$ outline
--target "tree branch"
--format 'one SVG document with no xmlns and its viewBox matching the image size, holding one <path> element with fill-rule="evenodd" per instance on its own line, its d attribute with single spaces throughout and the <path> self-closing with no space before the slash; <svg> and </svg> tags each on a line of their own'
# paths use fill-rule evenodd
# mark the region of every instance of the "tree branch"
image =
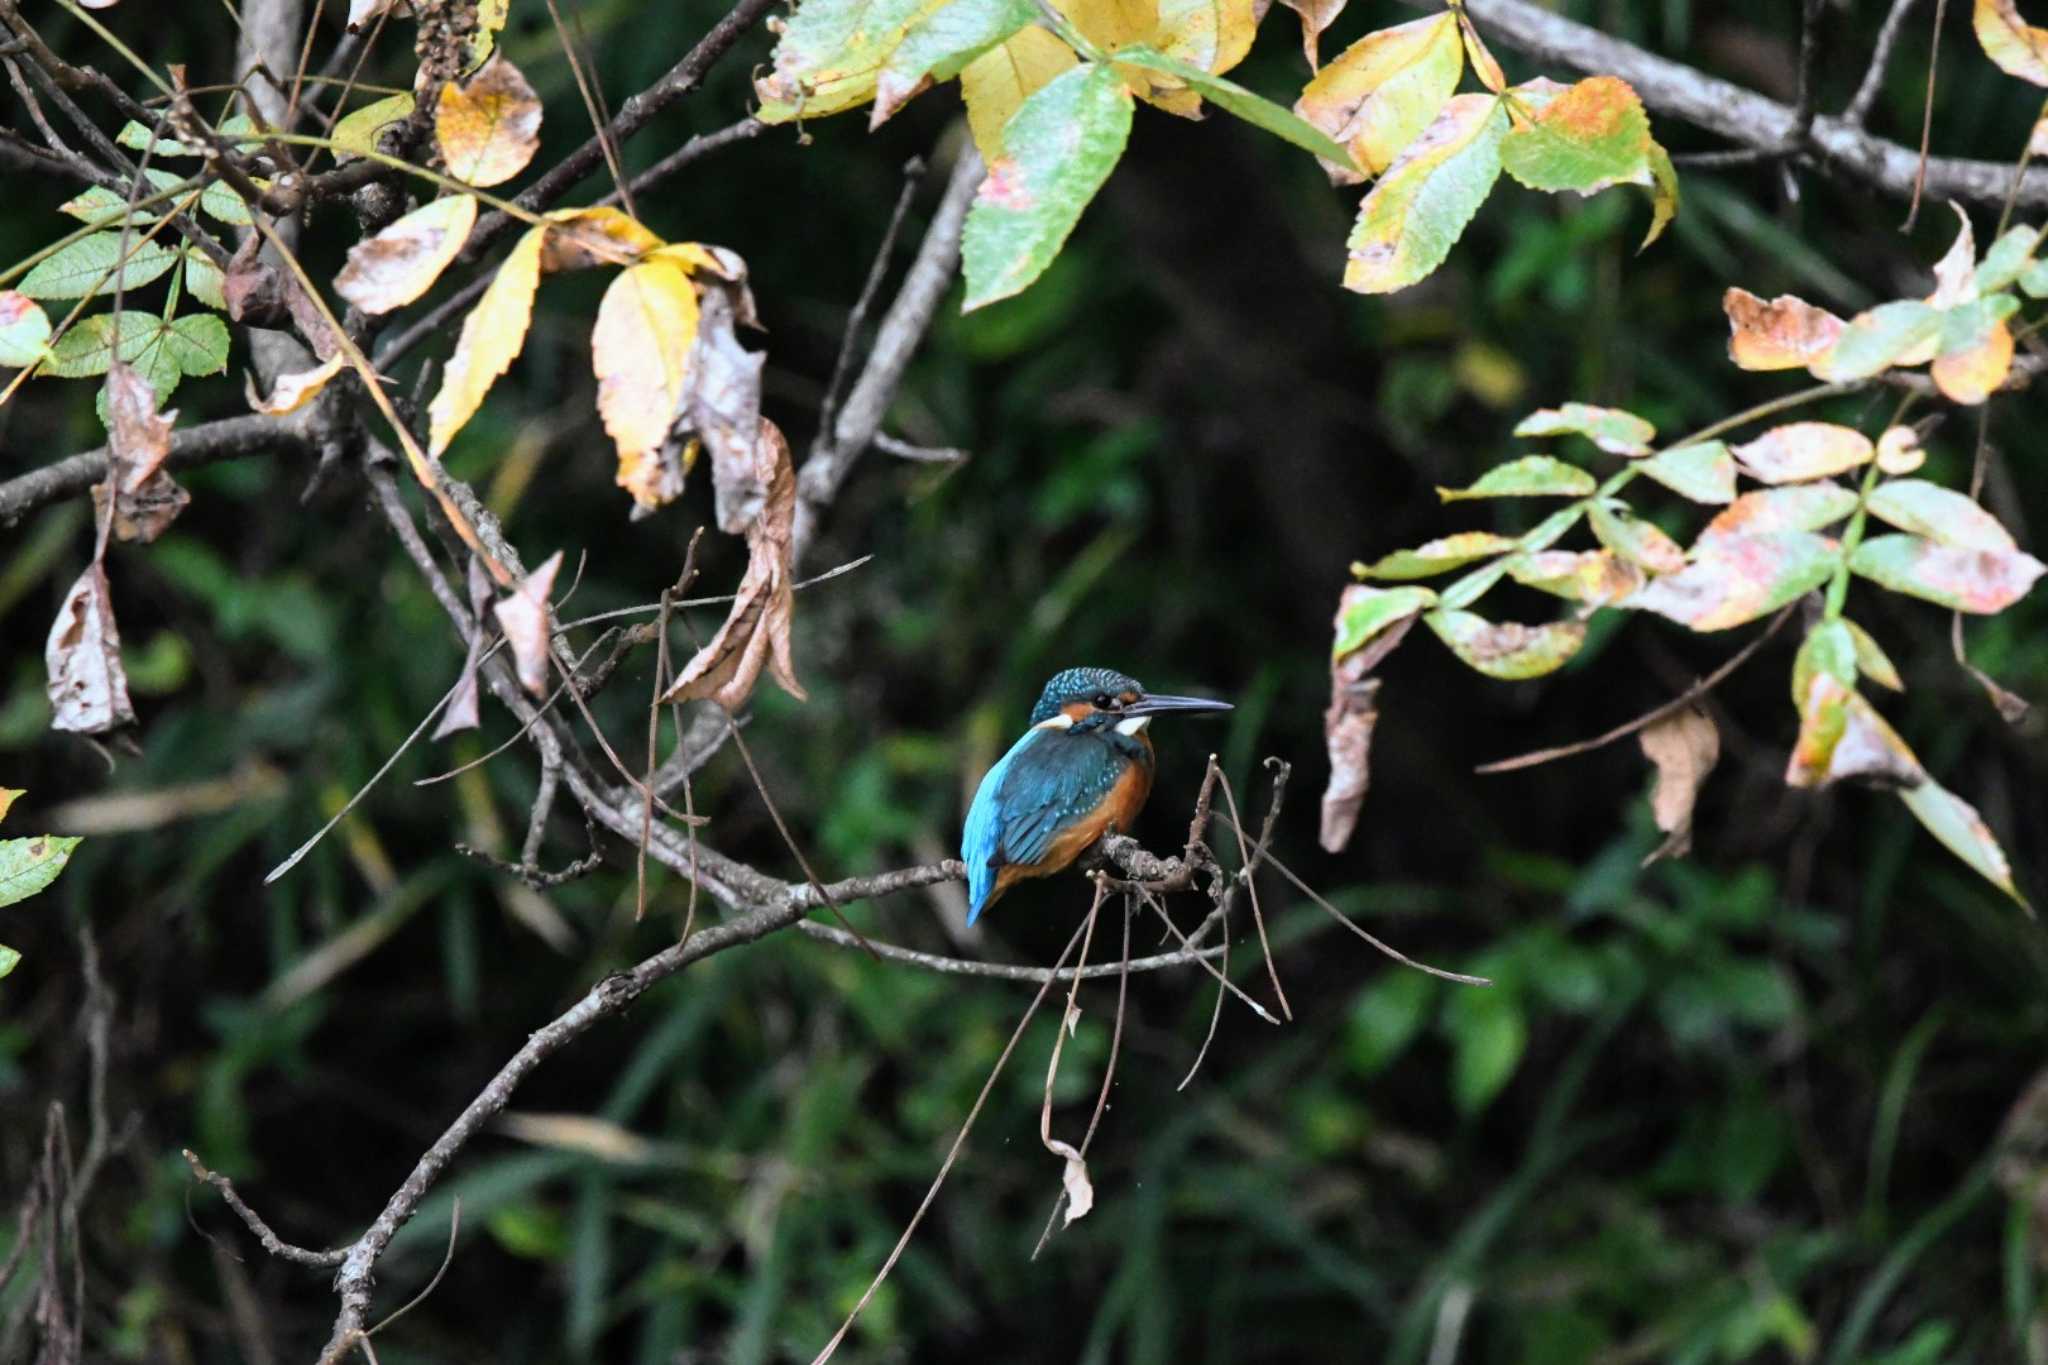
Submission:
<svg viewBox="0 0 2048 1365">
<path fill-rule="evenodd" d="M 328 437 L 324 427 L 314 420 L 316 404 L 287 417 L 252 415 L 225 419 L 173 432 L 167 466 L 172 469 L 187 468 L 245 455 L 274 451 L 314 455 Z M 106 478 L 109 451 L 103 446 L 53 462 L 0 484 L 0 526 L 11 526 L 23 516 L 51 502 L 81 494 Z"/>
</svg>

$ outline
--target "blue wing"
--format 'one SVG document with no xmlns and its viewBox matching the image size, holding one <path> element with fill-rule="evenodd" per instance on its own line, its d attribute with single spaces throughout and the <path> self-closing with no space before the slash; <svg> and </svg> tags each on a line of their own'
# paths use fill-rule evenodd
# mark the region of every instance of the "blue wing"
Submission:
<svg viewBox="0 0 2048 1365">
<path fill-rule="evenodd" d="M 993 892 L 998 871 L 1007 864 L 1036 865 L 1047 857 L 1056 834 L 1106 798 L 1126 763 L 1106 745 L 1086 738 L 1034 728 L 1026 733 L 985 776 L 970 807 L 964 831 L 962 853 L 968 872 L 970 898 L 968 924 L 975 922 Z"/>
</svg>

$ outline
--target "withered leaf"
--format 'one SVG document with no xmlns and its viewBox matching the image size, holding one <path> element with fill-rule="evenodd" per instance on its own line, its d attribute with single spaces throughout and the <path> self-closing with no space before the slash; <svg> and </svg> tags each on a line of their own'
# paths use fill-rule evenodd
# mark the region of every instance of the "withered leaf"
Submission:
<svg viewBox="0 0 2048 1365">
<path fill-rule="evenodd" d="M 562 552 L 558 550 L 528 575 L 513 593 L 496 603 L 493 609 L 514 657 L 516 671 L 522 685 L 534 696 L 545 696 L 550 660 L 549 602 L 553 582 L 562 561 Z"/>
<path fill-rule="evenodd" d="M 1693 814 L 1699 790 L 1717 762 L 1720 749 L 1718 731 L 1710 717 L 1697 706 L 1688 706 L 1646 727 L 1638 736 L 1643 753 L 1656 767 L 1656 783 L 1651 800 L 1654 819 L 1667 838 L 1644 861 L 1644 866 L 1666 857 L 1682 856 L 1690 850 Z"/>
<path fill-rule="evenodd" d="M 698 309 L 693 283 L 684 269 L 671 260 L 651 257 L 617 274 L 601 301 L 592 335 L 593 366 L 598 380 L 598 411 L 618 453 L 617 483 L 633 495 L 636 516 L 671 502 L 682 490 L 685 467 L 681 460 L 664 460 L 668 434 L 680 404 L 697 327 Z"/>
<path fill-rule="evenodd" d="M 403 216 L 349 250 L 347 264 L 333 282 L 338 294 L 368 314 L 381 314 L 412 302 L 426 292 L 465 246 L 477 215 L 478 202 L 472 195 L 456 194 L 437 199 Z"/>
<path fill-rule="evenodd" d="M 767 490 L 758 516 L 745 528 L 750 559 L 728 616 L 714 636 L 687 662 L 673 686 L 658 700 L 663 703 L 708 698 L 736 714 L 753 692 L 764 665 L 784 690 L 801 701 L 808 696 L 796 679 L 791 658 L 791 634 L 794 597 L 793 542 L 796 496 L 795 475 L 787 441 L 772 422 L 759 418 L 750 477 Z"/>
<path fill-rule="evenodd" d="M 480 697 L 478 671 L 485 651 L 485 613 L 492 605 L 492 587 L 490 578 L 478 557 L 472 554 L 468 560 L 467 583 L 473 617 L 478 627 L 470 643 L 454 692 L 431 738 L 437 740 L 462 730 L 478 728 L 480 722 Z"/>
<path fill-rule="evenodd" d="M 162 533 L 189 503 L 189 494 L 161 467 L 169 454 L 175 412 L 157 413 L 153 388 L 141 374 L 125 362 L 117 360 L 110 365 L 106 382 L 110 427 L 108 479 L 92 489 L 98 514 L 110 520 L 112 535 L 125 542 L 152 542 Z"/>
<path fill-rule="evenodd" d="M 1378 716 L 1377 695 L 1382 681 L 1370 675 L 1380 662 L 1397 647 L 1415 623 L 1417 609 L 1375 632 L 1362 646 L 1332 658 L 1332 697 L 1324 718 L 1325 743 L 1331 769 L 1322 800 L 1320 842 L 1325 851 L 1340 853 L 1352 838 L 1368 788 L 1371 740 Z M 1335 627 L 1341 640 L 1355 602 L 1386 595 L 1360 585 L 1350 585 L 1341 597 Z"/>
<path fill-rule="evenodd" d="M 56 615 L 46 646 L 47 692 L 53 708 L 52 729 L 90 734 L 102 733 L 135 720 L 119 650 L 120 642 L 103 565 L 96 560 L 74 584 Z"/>
<path fill-rule="evenodd" d="M 764 429 L 758 406 L 765 353 L 748 351 L 740 345 L 735 326 L 752 307 L 744 284 L 703 278 L 695 343 L 685 369 L 677 436 L 685 428 L 698 434 L 711 455 L 717 525 L 729 534 L 745 534 L 763 516 L 774 472 L 774 462 L 760 460 L 757 433 Z"/>
<path fill-rule="evenodd" d="M 1745 290 L 1731 287 L 1724 293 L 1723 306 L 1730 325 L 1729 353 L 1731 361 L 1740 368 L 1757 371 L 1807 367 L 1832 350 L 1846 325 L 1837 315 L 1788 294 L 1767 301 Z"/>
<path fill-rule="evenodd" d="M 245 397 L 254 412 L 266 415 L 285 415 L 296 411 L 319 395 L 331 380 L 346 367 L 346 357 L 338 352 L 323 363 L 311 370 L 279 375 L 273 383 L 271 394 L 266 400 L 256 392 L 254 375 L 247 376 L 245 383 Z"/>
<path fill-rule="evenodd" d="M 1810 679 L 1797 740 L 1784 779 L 1792 787 L 1822 787 L 1842 779 L 1856 779 L 1892 788 L 1912 788 L 1926 781 L 1928 777 L 1910 748 L 1866 699 L 1828 672 L 1815 672 Z"/>
</svg>

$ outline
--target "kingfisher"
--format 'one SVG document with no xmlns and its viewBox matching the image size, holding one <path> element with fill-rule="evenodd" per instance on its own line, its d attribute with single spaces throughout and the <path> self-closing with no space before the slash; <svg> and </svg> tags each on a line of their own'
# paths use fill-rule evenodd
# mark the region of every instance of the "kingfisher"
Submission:
<svg viewBox="0 0 2048 1365">
<path fill-rule="evenodd" d="M 968 925 L 1017 881 L 1062 871 L 1106 833 L 1127 833 L 1150 792 L 1156 759 L 1147 728 L 1154 715 L 1228 712 L 1230 703 L 1198 697 L 1149 694 L 1135 679 L 1110 669 L 1072 667 L 1049 679 L 1032 711 L 1029 728 L 982 779 L 966 819 L 961 852 L 969 878 Z"/>
</svg>

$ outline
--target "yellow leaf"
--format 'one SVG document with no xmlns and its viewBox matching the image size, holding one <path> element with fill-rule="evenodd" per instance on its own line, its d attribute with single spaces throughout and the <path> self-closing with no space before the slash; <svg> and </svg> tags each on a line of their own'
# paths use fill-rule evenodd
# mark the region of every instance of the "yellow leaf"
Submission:
<svg viewBox="0 0 2048 1365">
<path fill-rule="evenodd" d="M 1003 156 L 1002 129 L 1026 98 L 1077 63 L 1079 58 L 1067 44 L 1043 28 L 1034 26 L 1025 28 L 968 65 L 961 73 L 961 87 L 973 139 L 985 162 L 992 164 Z"/>
<path fill-rule="evenodd" d="M 1319 45 L 1320 34 L 1332 24 L 1343 10 L 1346 0 L 1282 0 L 1288 7 L 1296 12 L 1301 22 L 1303 49 L 1312 73 L 1320 68 Z"/>
<path fill-rule="evenodd" d="M 547 273 L 602 264 L 627 264 L 662 246 L 661 239 L 628 214 L 615 207 L 601 206 L 554 211 L 546 215 L 552 227 L 542 258 L 542 269 Z"/>
<path fill-rule="evenodd" d="M 487 186 L 507 181 L 525 168 L 538 149 L 542 109 L 540 100 L 517 67 L 498 53 L 464 83 L 449 82 L 442 90 L 436 113 L 436 140 L 450 174 L 470 185 Z"/>
<path fill-rule="evenodd" d="M 1159 0 L 1157 31 L 1151 45 L 1167 55 L 1217 75 L 1238 66 L 1250 50 L 1256 32 L 1257 20 L 1256 0 Z"/>
<path fill-rule="evenodd" d="M 551 228 L 541 225 L 524 234 L 464 322 L 457 346 L 449 361 L 441 387 L 430 407 L 430 452 L 438 458 L 456 434 L 475 413 L 492 384 L 505 373 L 523 345 L 530 321 L 540 273 L 542 251 Z"/>
<path fill-rule="evenodd" d="M 401 93 L 379 99 L 354 110 L 335 124 L 330 135 L 334 145 L 336 160 L 343 161 L 377 149 L 377 139 L 384 129 L 410 117 L 415 107 L 415 97 L 410 93 Z"/>
<path fill-rule="evenodd" d="M 1730 325 L 1729 355 L 1736 367 L 1754 371 L 1805 368 L 1832 351 L 1846 324 L 1837 315 L 1788 294 L 1767 301 L 1736 286 L 1724 293 L 1723 306 Z"/>
<path fill-rule="evenodd" d="M 402 217 L 350 249 L 347 264 L 335 281 L 335 289 L 350 303 L 370 314 L 380 314 L 410 303 L 427 291 L 465 245 L 477 215 L 478 200 L 467 194 L 457 194 L 438 199 Z"/>
<path fill-rule="evenodd" d="M 1056 0 L 1055 8 L 1078 28 L 1085 37 L 1108 53 L 1129 44 L 1150 42 L 1160 27 L 1160 0 Z"/>
<path fill-rule="evenodd" d="M 257 394 L 253 377 L 246 381 L 245 394 L 253 412 L 268 415 L 283 415 L 296 411 L 319 394 L 332 379 L 346 367 L 347 357 L 339 351 L 330 359 L 312 370 L 278 376 L 273 384 L 270 398 L 264 399 Z"/>
<path fill-rule="evenodd" d="M 2048 86 L 2048 30 L 2026 24 L 2019 14 L 2013 0 L 1976 0 L 1973 22 L 1980 43 L 1991 60 L 2007 73 L 2037 85 Z"/>
<path fill-rule="evenodd" d="M 1497 179 L 1501 169 L 1500 146 L 1509 124 L 1500 100 L 1490 95 L 1457 95 L 1448 100 L 1431 125 L 1403 151 L 1365 198 L 1347 243 L 1349 254 L 1343 287 L 1360 293 L 1388 293 L 1415 283 L 1443 262 Z"/>
<path fill-rule="evenodd" d="M 592 336 L 593 365 L 599 385 L 597 405 L 606 430 L 616 444 L 619 461 L 617 483 L 631 493 L 638 507 L 652 510 L 680 494 L 683 474 L 679 461 L 660 458 L 681 403 L 688 360 L 697 331 L 698 309 L 695 290 L 686 271 L 675 261 L 658 255 L 622 271 L 609 286 L 600 304 Z"/>
<path fill-rule="evenodd" d="M 1460 3 L 1453 6 L 1461 29 L 1465 48 L 1475 75 L 1490 91 L 1499 94 L 1507 88 L 1505 75 Z"/>
<path fill-rule="evenodd" d="M 1294 107 L 1297 115 L 1347 148 L 1358 165 L 1378 176 L 1431 124 L 1456 87 L 1462 67 L 1462 48 L 1455 16 L 1447 12 L 1366 35 L 1348 48 L 1313 78 Z M 1337 184 L 1357 183 L 1365 177 L 1326 162 L 1325 168 Z"/>
</svg>

